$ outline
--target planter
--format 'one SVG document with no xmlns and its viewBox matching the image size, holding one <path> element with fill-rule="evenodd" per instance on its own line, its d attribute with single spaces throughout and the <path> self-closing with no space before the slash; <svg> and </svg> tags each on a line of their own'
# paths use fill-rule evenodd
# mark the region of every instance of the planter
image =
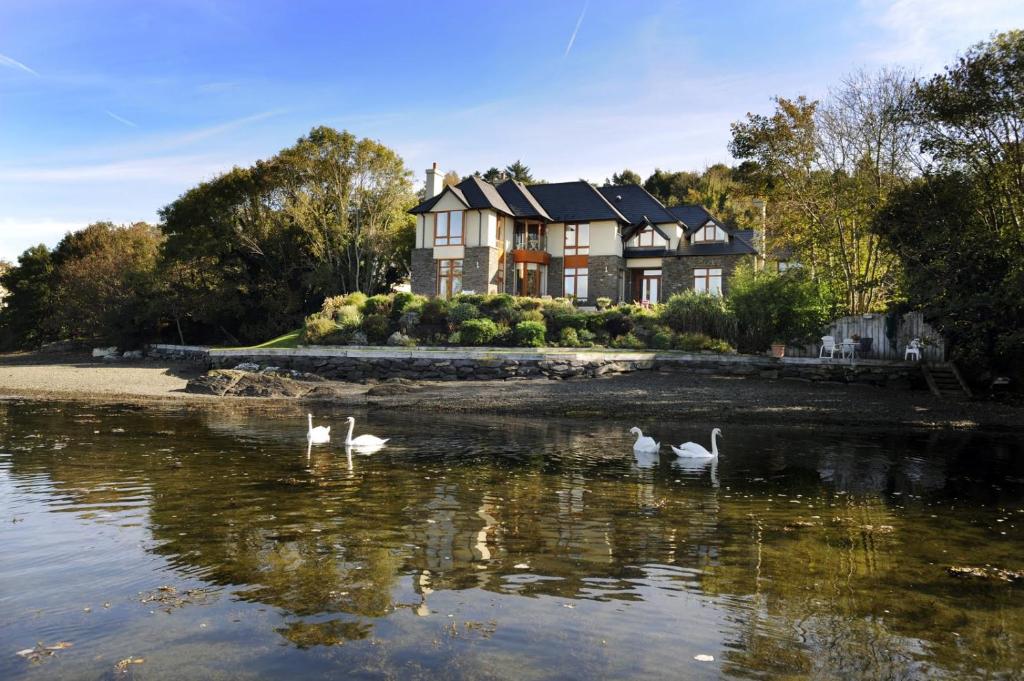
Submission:
<svg viewBox="0 0 1024 681">
<path fill-rule="evenodd" d="M 784 357 L 785 353 L 785 344 L 780 343 L 778 344 L 773 343 L 771 346 L 771 356 L 776 358 L 780 358 Z"/>
<path fill-rule="evenodd" d="M 870 353 L 872 348 L 873 339 L 870 337 L 861 337 L 859 341 L 859 352 L 863 355 Z"/>
</svg>

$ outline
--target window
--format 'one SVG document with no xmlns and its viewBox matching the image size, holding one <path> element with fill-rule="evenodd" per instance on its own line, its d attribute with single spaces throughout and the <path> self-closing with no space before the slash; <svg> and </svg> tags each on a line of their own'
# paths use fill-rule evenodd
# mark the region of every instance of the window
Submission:
<svg viewBox="0 0 1024 681">
<path fill-rule="evenodd" d="M 646 227 L 635 235 L 629 242 L 627 246 L 634 247 L 666 247 L 667 243 L 664 237 L 663 237 L 651 227 Z"/>
<path fill-rule="evenodd" d="M 535 263 L 516 263 L 515 272 L 516 277 L 515 288 L 516 293 L 521 296 L 536 297 L 547 295 L 547 266 Z"/>
<path fill-rule="evenodd" d="M 514 227 L 514 249 L 529 250 L 546 250 L 546 229 L 544 223 L 517 221 Z"/>
<path fill-rule="evenodd" d="M 463 244 L 463 211 L 450 211 L 435 213 L 435 223 L 434 246 L 460 245 Z"/>
<path fill-rule="evenodd" d="M 505 293 L 506 262 L 505 253 L 502 251 L 498 259 L 498 267 L 495 277 L 496 293 Z"/>
<path fill-rule="evenodd" d="M 722 289 L 722 270 L 719 268 L 698 268 L 694 270 L 694 291 L 709 293 L 716 295 L 721 295 Z"/>
<path fill-rule="evenodd" d="M 662 269 L 644 269 L 640 275 L 640 301 L 646 303 L 655 303 L 659 302 L 659 298 L 662 278 Z"/>
<path fill-rule="evenodd" d="M 589 223 L 571 224 L 565 224 L 564 235 L 564 255 L 568 256 L 577 255 L 587 255 L 589 252 Z"/>
<path fill-rule="evenodd" d="M 506 247 L 505 240 L 505 218 L 502 214 L 497 216 L 496 233 L 496 245 L 498 249 L 504 251 Z"/>
<path fill-rule="evenodd" d="M 564 295 L 567 297 L 573 297 L 581 299 L 588 299 L 588 268 L 566 268 L 564 274 Z"/>
<path fill-rule="evenodd" d="M 438 297 L 449 298 L 461 292 L 462 288 L 463 259 L 443 259 L 437 261 L 437 285 L 436 289 Z"/>
<path fill-rule="evenodd" d="M 727 235 L 722 229 L 712 222 L 708 222 L 694 233 L 691 238 L 691 242 L 720 242 L 727 241 Z"/>
</svg>

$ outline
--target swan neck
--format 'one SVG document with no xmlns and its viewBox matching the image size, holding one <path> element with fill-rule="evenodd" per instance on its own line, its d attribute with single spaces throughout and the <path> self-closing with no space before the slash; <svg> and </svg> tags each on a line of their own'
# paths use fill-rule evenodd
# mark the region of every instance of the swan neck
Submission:
<svg viewBox="0 0 1024 681">
<path fill-rule="evenodd" d="M 354 428 L 354 420 L 349 420 L 348 425 L 348 430 L 346 438 L 346 443 L 351 443 L 352 439 L 352 436 Z"/>
<path fill-rule="evenodd" d="M 714 457 L 718 457 L 718 453 L 717 440 L 718 434 L 715 430 L 712 433 L 712 454 Z"/>
<path fill-rule="evenodd" d="M 308 427 L 310 431 L 313 429 L 313 422 L 312 415 L 308 413 Z"/>
</svg>

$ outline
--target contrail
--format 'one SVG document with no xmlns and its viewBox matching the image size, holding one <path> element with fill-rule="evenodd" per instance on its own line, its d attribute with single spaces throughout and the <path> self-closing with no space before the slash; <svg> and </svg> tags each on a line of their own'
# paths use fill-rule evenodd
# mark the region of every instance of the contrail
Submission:
<svg viewBox="0 0 1024 681">
<path fill-rule="evenodd" d="M 568 43 L 563 57 L 567 57 L 573 46 L 577 35 L 585 16 L 589 4 L 589 0 L 584 5 L 580 15 Z"/>
<path fill-rule="evenodd" d="M 108 110 L 103 110 L 107 115 L 113 119 L 125 125 L 135 128 L 139 127 L 137 124 L 118 115 Z"/>
<path fill-rule="evenodd" d="M 37 72 L 24 64 L 14 59 L 3 54 L 0 54 L 0 65 L 22 70 L 30 74 L 38 77 L 39 75 Z"/>
</svg>

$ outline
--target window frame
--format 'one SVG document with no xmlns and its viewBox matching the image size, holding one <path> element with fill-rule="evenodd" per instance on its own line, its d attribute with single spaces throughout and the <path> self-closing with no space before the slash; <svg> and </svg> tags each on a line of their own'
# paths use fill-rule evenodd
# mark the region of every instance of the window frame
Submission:
<svg viewBox="0 0 1024 681">
<path fill-rule="evenodd" d="M 465 210 L 451 210 L 447 211 L 439 211 L 434 213 L 434 246 L 453 246 L 464 245 L 465 233 Z M 458 241 L 453 241 L 451 234 L 451 213 L 460 213 L 460 228 L 458 237 Z M 441 215 L 445 216 L 445 231 L 443 235 L 440 233 Z"/>
<path fill-rule="evenodd" d="M 649 226 L 642 229 L 635 234 L 631 240 L 636 242 L 632 247 L 641 248 L 668 248 L 668 242 L 653 226 Z M 644 236 L 649 236 L 650 243 L 644 243 Z"/>
<path fill-rule="evenodd" d="M 589 300 L 589 267 L 577 267 L 573 268 L 565 268 L 563 272 L 563 295 L 567 297 L 571 296 L 576 299 L 585 300 Z M 580 283 L 582 279 L 583 285 L 583 295 L 580 295 Z M 571 282 L 572 293 L 569 292 L 570 286 L 570 280 Z"/>
<path fill-rule="evenodd" d="M 694 268 L 693 272 L 694 278 L 694 291 L 701 293 L 708 293 L 714 295 L 723 295 L 723 291 L 722 287 L 723 281 L 723 268 L 716 268 L 707 267 L 705 268 Z M 717 282 L 717 287 L 712 289 L 712 282 Z M 702 287 L 697 284 L 702 281 Z"/>
<path fill-rule="evenodd" d="M 722 243 L 728 241 L 728 234 L 716 223 L 709 221 L 693 233 L 691 240 L 692 243 Z M 711 238 L 707 237 L 709 229 L 711 233 Z"/>
<path fill-rule="evenodd" d="M 563 228 L 563 256 L 585 255 L 589 255 L 590 241 L 590 222 L 582 222 L 580 223 L 564 223 Z M 581 244 L 580 235 L 585 230 L 585 244 Z M 571 245 L 569 242 L 569 236 L 571 232 L 575 236 Z"/>
<path fill-rule="evenodd" d="M 449 299 L 462 292 L 462 285 L 464 273 L 464 258 L 447 258 L 435 260 L 435 296 Z M 442 295 L 441 284 L 444 280 L 447 284 L 447 295 Z M 454 281 L 458 281 L 458 290 L 456 291 L 454 285 Z M 446 267 L 447 271 L 443 272 Z"/>
</svg>

